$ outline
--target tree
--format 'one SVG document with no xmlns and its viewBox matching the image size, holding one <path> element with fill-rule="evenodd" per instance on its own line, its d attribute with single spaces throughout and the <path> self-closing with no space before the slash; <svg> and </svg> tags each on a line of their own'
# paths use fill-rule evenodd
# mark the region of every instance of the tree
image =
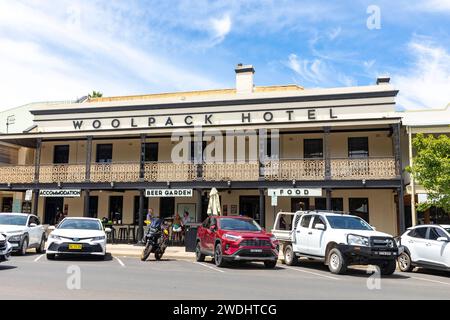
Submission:
<svg viewBox="0 0 450 320">
<path fill-rule="evenodd" d="M 437 138 L 432 135 L 424 136 L 423 134 L 419 134 L 413 139 L 412 144 L 417 154 L 413 159 L 413 166 L 406 169 L 411 173 L 418 184 L 422 185 L 428 193 L 428 197 L 427 202 L 419 205 L 418 210 L 423 211 L 433 206 L 443 208 L 446 212 L 450 212 L 450 137 L 446 135 L 441 135 Z"/>
<path fill-rule="evenodd" d="M 99 98 L 103 96 L 103 94 L 99 91 L 94 91 L 96 90 L 92 91 L 93 92 L 88 94 L 89 99 L 94 98 Z"/>
</svg>

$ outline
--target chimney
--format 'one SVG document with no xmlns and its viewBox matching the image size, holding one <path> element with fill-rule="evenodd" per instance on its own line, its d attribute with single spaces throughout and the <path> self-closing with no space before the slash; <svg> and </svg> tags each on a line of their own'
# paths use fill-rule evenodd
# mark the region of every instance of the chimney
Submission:
<svg viewBox="0 0 450 320">
<path fill-rule="evenodd" d="M 253 79 L 253 75 L 255 71 L 252 65 L 244 65 L 240 63 L 236 66 L 235 70 L 236 74 L 236 93 L 249 93 L 253 92 L 253 86 L 254 88 Z"/>
<path fill-rule="evenodd" d="M 390 77 L 386 76 L 379 76 L 377 79 L 376 84 L 378 85 L 389 84 L 390 81 Z"/>
</svg>

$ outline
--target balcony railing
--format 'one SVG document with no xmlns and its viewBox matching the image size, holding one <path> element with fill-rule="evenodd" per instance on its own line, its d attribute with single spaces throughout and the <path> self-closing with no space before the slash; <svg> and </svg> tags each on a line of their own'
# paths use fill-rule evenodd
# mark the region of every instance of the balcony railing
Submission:
<svg viewBox="0 0 450 320">
<path fill-rule="evenodd" d="M 394 157 L 383 157 L 385 158 L 343 159 L 330 159 L 330 175 L 325 178 L 326 161 L 322 159 L 284 159 L 277 161 L 269 161 L 260 166 L 260 162 L 212 163 L 206 163 L 201 165 L 191 164 L 180 164 L 165 162 L 145 162 L 144 167 L 144 181 L 151 182 L 184 181 L 202 180 L 207 181 L 257 181 L 262 178 L 268 181 L 309 180 L 321 181 L 327 178 L 332 180 L 393 179 L 399 177 Z M 99 183 L 120 182 L 140 182 L 140 163 L 135 161 L 130 163 L 92 163 L 90 170 L 90 182 Z M 86 168 L 84 164 L 41 164 L 39 170 L 39 183 L 80 183 L 86 181 Z M 0 167 L 0 183 L 33 183 L 35 176 L 35 165 L 7 165 Z"/>
</svg>

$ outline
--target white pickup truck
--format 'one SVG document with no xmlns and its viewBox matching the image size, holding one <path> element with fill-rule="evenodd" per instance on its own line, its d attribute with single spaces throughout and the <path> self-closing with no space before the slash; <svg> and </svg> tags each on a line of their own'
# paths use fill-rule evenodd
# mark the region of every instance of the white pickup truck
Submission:
<svg viewBox="0 0 450 320">
<path fill-rule="evenodd" d="M 379 266 L 381 275 L 390 275 L 396 270 L 396 259 L 399 253 L 396 242 L 392 236 L 375 230 L 372 226 L 359 217 L 346 214 L 323 211 L 299 211 L 295 213 L 281 212 L 277 214 L 272 232 L 280 242 L 284 256 L 284 262 L 288 265 L 295 265 L 300 257 L 324 261 L 332 273 L 341 274 L 345 273 L 348 266 L 354 264 Z"/>
</svg>

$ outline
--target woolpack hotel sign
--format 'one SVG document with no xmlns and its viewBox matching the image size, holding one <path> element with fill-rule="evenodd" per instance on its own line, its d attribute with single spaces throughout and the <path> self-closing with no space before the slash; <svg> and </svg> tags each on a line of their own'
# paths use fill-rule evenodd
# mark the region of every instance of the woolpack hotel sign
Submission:
<svg viewBox="0 0 450 320">
<path fill-rule="evenodd" d="M 72 120 L 69 126 L 75 131 L 82 130 L 122 129 L 143 128 L 163 128 L 178 127 L 236 125 L 299 122 L 305 121 L 324 120 L 322 121 L 337 119 L 338 115 L 333 108 L 309 108 L 307 109 L 296 109 L 274 110 L 246 112 L 223 112 L 192 114 L 155 115 L 141 116 L 102 117 L 94 118 L 90 117 L 85 119 L 79 118 Z"/>
</svg>

